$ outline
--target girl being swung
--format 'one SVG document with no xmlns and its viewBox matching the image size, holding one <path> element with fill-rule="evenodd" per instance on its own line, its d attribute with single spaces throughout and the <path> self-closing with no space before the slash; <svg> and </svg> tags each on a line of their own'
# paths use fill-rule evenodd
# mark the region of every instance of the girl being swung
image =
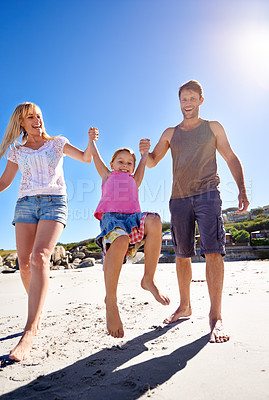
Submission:
<svg viewBox="0 0 269 400">
<path fill-rule="evenodd" d="M 97 129 L 89 130 L 90 146 L 96 168 L 102 179 L 102 196 L 95 212 L 95 217 L 100 220 L 101 233 L 96 239 L 97 244 L 103 249 L 105 255 L 104 262 L 104 274 L 106 294 L 105 298 L 107 321 L 107 328 L 110 335 L 120 338 L 124 335 L 123 325 L 121 321 L 117 304 L 117 287 L 120 273 L 126 254 L 131 253 L 137 248 L 142 240 L 144 244 L 145 262 L 144 275 L 141 282 L 142 288 L 151 292 L 158 302 L 164 305 L 169 304 L 169 298 L 161 294 L 155 282 L 154 277 L 160 253 L 162 226 L 159 215 L 145 212 L 141 213 L 138 197 L 138 188 L 142 182 L 149 149 L 149 141 L 145 139 L 144 144 L 140 145 L 141 159 L 133 176 L 135 168 L 135 156 L 132 150 L 125 148 L 121 148 L 114 153 L 110 164 L 112 171 L 107 168 L 99 153 L 95 142 L 99 134 Z"/>
</svg>

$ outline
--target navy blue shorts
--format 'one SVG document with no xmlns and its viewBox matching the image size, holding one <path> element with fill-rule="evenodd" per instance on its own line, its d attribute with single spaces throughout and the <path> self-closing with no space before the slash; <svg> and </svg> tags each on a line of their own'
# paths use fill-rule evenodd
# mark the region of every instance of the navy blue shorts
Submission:
<svg viewBox="0 0 269 400">
<path fill-rule="evenodd" d="M 171 230 L 174 248 L 176 256 L 182 258 L 187 258 L 196 254 L 195 243 L 195 222 L 197 220 L 200 236 L 201 255 L 210 254 L 220 254 L 225 255 L 225 234 L 224 223 L 222 215 L 222 203 L 219 191 L 215 190 L 200 195 L 177 199 L 171 199 L 169 204 L 171 215 Z"/>
<path fill-rule="evenodd" d="M 60 222 L 65 226 L 67 218 L 67 201 L 66 196 L 62 195 L 36 195 L 32 196 L 25 196 L 18 199 L 16 205 L 14 218 L 12 222 L 13 226 L 17 223 L 33 223 L 37 224 L 41 220 L 52 220 Z"/>
</svg>

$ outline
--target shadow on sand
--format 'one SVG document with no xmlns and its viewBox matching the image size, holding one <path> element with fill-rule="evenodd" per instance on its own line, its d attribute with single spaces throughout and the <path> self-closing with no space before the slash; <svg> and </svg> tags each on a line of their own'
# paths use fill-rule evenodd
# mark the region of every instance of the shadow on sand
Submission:
<svg viewBox="0 0 269 400">
<path fill-rule="evenodd" d="M 7 337 L 0 338 L 0 342 L 3 341 L 15 338 L 23 335 L 23 330 L 22 332 L 6 336 Z"/>
<path fill-rule="evenodd" d="M 112 400 L 133 400 L 137 399 L 149 390 L 161 385 L 167 381 L 176 373 L 185 368 L 187 362 L 197 355 L 209 341 L 209 334 L 203 336 L 195 341 L 188 344 L 177 349 L 168 355 L 159 356 L 143 362 L 127 367 L 121 369 L 117 369 L 130 360 L 147 350 L 145 343 L 157 340 L 175 325 L 174 324 L 164 327 L 159 327 L 153 330 L 133 339 L 122 346 L 114 346 L 110 348 L 106 348 L 92 355 L 69 366 L 45 376 L 41 376 L 30 383 L 13 391 L 1 396 L 1 400 L 17 400 L 23 398 L 37 400 L 69 400 L 73 399 Z"/>
</svg>

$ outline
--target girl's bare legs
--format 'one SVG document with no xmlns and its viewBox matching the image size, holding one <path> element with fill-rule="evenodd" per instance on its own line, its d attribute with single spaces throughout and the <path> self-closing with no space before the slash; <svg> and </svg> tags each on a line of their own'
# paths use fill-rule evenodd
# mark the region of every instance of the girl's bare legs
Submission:
<svg viewBox="0 0 269 400">
<path fill-rule="evenodd" d="M 165 295 L 162 294 L 156 284 L 154 277 L 160 254 L 161 249 L 162 235 L 162 224 L 160 219 L 158 215 L 152 214 L 148 214 L 145 220 L 144 232 L 146 237 L 145 240 L 144 250 L 145 258 L 145 266 L 144 275 L 142 279 L 141 284 L 142 288 L 151 292 L 157 301 L 164 305 L 168 305 L 170 302 L 169 298 Z"/>
<path fill-rule="evenodd" d="M 121 321 L 117 304 L 117 289 L 119 277 L 125 255 L 128 248 L 129 243 L 129 239 L 127 235 L 125 236 L 121 236 L 114 240 L 106 254 L 104 262 L 104 275 L 106 294 L 105 300 L 106 308 L 107 328 L 110 335 L 116 338 L 120 338 L 124 336 L 123 326 Z"/>
<path fill-rule="evenodd" d="M 32 224 L 16 224 L 16 235 L 19 252 L 22 247 L 21 243 L 25 240 L 25 236 L 32 238 L 31 271 L 28 295 L 28 317 L 22 338 L 10 353 L 10 358 L 19 361 L 26 359 L 32 347 L 33 341 L 38 329 L 40 317 L 44 304 L 47 292 L 49 279 L 49 263 L 51 254 L 63 230 L 63 224 L 59 222 L 50 220 L 41 220 L 37 225 L 33 242 L 33 234 L 34 230 Z M 29 273 L 22 273 L 23 282 L 27 291 L 27 283 L 29 280 Z M 23 259 L 27 260 L 27 253 L 21 253 L 18 260 Z M 28 252 L 30 247 L 29 245 Z"/>
</svg>

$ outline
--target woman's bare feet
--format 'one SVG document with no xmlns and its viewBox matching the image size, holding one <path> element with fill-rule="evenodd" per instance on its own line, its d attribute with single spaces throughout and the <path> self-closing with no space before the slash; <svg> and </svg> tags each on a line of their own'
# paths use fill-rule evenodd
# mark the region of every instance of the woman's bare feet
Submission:
<svg viewBox="0 0 269 400">
<path fill-rule="evenodd" d="M 191 316 L 192 312 L 192 310 L 190 306 L 182 307 L 184 306 L 179 306 L 177 310 L 170 316 L 164 320 L 164 323 L 169 324 L 175 322 L 179 319 L 181 318 L 185 318 Z"/>
<path fill-rule="evenodd" d="M 25 331 L 22 337 L 19 342 L 15 347 L 15 348 L 10 351 L 9 358 L 12 359 L 16 361 L 22 361 L 26 359 L 30 352 L 31 351 L 35 335 L 36 334 L 32 331 L 28 330 L 29 331 Z"/>
<path fill-rule="evenodd" d="M 124 335 L 123 325 L 121 320 L 120 317 L 118 308 L 116 302 L 111 302 L 106 299 L 105 301 L 106 305 L 106 313 L 107 327 L 108 333 L 112 336 L 116 338 L 122 338 Z"/>
<path fill-rule="evenodd" d="M 226 342 L 230 339 L 230 335 L 226 332 L 223 326 L 222 321 L 221 319 L 214 319 L 210 320 L 210 330 L 211 328 L 210 341 L 212 343 L 221 343 Z"/>
<path fill-rule="evenodd" d="M 141 287 L 145 290 L 147 290 L 151 292 L 157 301 L 161 303 L 163 305 L 169 305 L 170 301 L 170 300 L 167 296 L 162 294 L 159 290 L 155 282 L 155 280 L 149 279 L 148 279 L 144 276 L 142 279 L 141 283 Z"/>
<path fill-rule="evenodd" d="M 38 335 L 41 331 L 41 326 L 42 322 L 45 318 L 46 316 L 44 312 L 42 311 L 39 318 L 37 327 L 37 331 L 36 334 Z"/>
</svg>

